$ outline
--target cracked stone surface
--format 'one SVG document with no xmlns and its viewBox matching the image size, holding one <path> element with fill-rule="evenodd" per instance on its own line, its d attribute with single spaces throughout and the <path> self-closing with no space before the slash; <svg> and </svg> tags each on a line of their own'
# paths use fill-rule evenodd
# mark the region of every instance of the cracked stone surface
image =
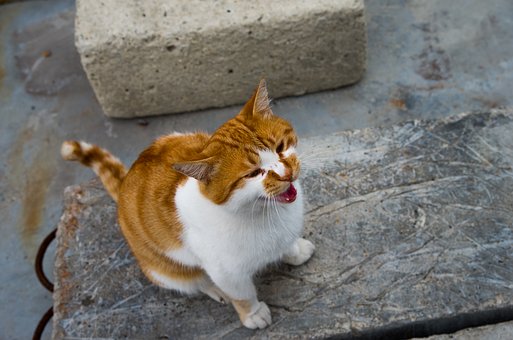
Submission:
<svg viewBox="0 0 513 340">
<path fill-rule="evenodd" d="M 65 210 L 59 226 L 55 273 L 56 289 L 54 296 L 54 338 L 124 337 L 135 338 L 301 338 L 351 334 L 462 314 L 511 307 L 513 289 L 513 195 L 513 111 L 496 110 L 492 112 L 465 114 L 432 121 L 414 121 L 387 128 L 377 128 L 348 131 L 301 141 L 303 165 L 302 181 L 307 198 L 305 236 L 316 244 L 315 256 L 305 265 L 298 267 L 282 265 L 271 268 L 256 279 L 260 298 L 268 303 L 273 314 L 273 324 L 265 330 L 254 331 L 243 328 L 231 306 L 220 305 L 206 297 L 184 297 L 152 285 L 143 277 L 123 239 L 116 222 L 116 207 L 97 181 L 70 187 L 65 192 Z"/>
</svg>

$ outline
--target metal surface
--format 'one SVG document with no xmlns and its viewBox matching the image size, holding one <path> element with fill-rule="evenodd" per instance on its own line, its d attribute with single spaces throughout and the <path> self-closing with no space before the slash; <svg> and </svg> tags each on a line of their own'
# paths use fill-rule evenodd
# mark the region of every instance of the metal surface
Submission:
<svg viewBox="0 0 513 340">
<path fill-rule="evenodd" d="M 0 233 L 0 260 L 2 288 L 0 292 L 0 338 L 25 339 L 30 336 L 39 318 L 53 301 L 37 281 L 33 269 L 33 261 L 38 244 L 57 223 L 62 211 L 62 194 L 64 187 L 94 177 L 89 170 L 60 160 L 58 151 L 61 141 L 67 138 L 84 139 L 106 147 L 128 164 L 157 135 L 176 130 L 212 130 L 238 111 L 236 107 L 141 120 L 113 120 L 104 118 L 74 54 L 72 24 L 74 2 L 61 0 L 16 3 L 0 6 L 0 145 L 4 151 L 0 156 Z M 363 81 L 352 87 L 294 98 L 279 99 L 274 102 L 274 111 L 290 120 L 301 137 L 322 135 L 340 130 L 391 124 L 413 118 L 434 118 L 456 113 L 512 105 L 513 68 L 513 4 L 510 0 L 396 1 L 370 0 L 366 2 L 368 26 L 368 69 Z M 273 86 L 271 82 L 269 90 L 272 96 Z"/>
</svg>

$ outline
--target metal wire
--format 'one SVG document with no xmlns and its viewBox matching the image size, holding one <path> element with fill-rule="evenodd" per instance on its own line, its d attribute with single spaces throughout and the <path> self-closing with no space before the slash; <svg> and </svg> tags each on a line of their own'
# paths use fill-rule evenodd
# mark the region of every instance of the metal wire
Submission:
<svg viewBox="0 0 513 340">
<path fill-rule="evenodd" d="M 48 247 L 51 243 L 56 237 L 56 233 L 57 229 L 54 229 L 50 234 L 46 236 L 39 247 L 36 257 L 35 262 L 35 270 L 37 277 L 40 282 L 45 288 L 51 292 L 55 291 L 54 290 L 54 284 L 49 280 L 44 271 L 43 264 L 44 258 Z M 53 315 L 53 305 L 42 317 L 39 322 L 34 332 L 32 340 L 40 340 L 43 332 Z"/>
</svg>

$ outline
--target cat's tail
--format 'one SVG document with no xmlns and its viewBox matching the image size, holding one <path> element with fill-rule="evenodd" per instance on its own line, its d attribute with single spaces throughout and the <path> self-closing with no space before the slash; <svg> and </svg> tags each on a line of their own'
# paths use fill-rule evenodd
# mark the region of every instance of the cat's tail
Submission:
<svg viewBox="0 0 513 340">
<path fill-rule="evenodd" d="M 106 150 L 94 145 L 81 141 L 66 141 L 62 144 L 61 151 L 61 155 L 65 160 L 78 161 L 86 166 L 91 167 L 93 171 L 97 174 L 108 192 L 117 203 L 118 199 L 118 194 L 123 179 L 127 172 L 122 162 Z"/>
</svg>

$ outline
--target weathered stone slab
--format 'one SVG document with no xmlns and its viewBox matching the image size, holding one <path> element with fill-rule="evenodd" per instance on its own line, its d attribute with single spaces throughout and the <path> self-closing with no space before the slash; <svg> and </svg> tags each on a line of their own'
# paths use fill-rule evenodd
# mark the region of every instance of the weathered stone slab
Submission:
<svg viewBox="0 0 513 340">
<path fill-rule="evenodd" d="M 295 268 L 284 265 L 272 269 L 257 280 L 260 297 L 271 306 L 274 323 L 267 329 L 259 331 L 244 330 L 230 306 L 223 306 L 205 297 L 187 298 L 150 285 L 137 267 L 116 225 L 114 205 L 97 182 L 68 188 L 66 192 L 66 208 L 59 227 L 56 266 L 54 337 L 173 338 L 297 338 L 353 335 L 362 332 L 366 334 L 411 324 L 420 324 L 513 307 L 513 195 L 513 112 L 495 111 L 491 113 L 467 114 L 437 121 L 405 123 L 391 128 L 377 128 L 343 132 L 328 136 L 301 141 L 304 169 L 302 176 L 306 195 L 306 236 L 317 245 L 315 256 L 305 265 Z"/>
<path fill-rule="evenodd" d="M 76 43 L 85 70 L 106 115 L 113 117 L 131 117 L 180 112 L 242 103 L 246 101 L 261 78 L 266 77 L 275 97 L 295 95 L 338 87 L 356 82 L 362 77 L 366 63 L 366 30 L 363 0 L 330 0 L 298 2 L 294 0 L 273 1 L 269 0 L 251 1 L 154 0 L 138 1 L 113 0 L 101 1 L 77 0 Z"/>
</svg>

